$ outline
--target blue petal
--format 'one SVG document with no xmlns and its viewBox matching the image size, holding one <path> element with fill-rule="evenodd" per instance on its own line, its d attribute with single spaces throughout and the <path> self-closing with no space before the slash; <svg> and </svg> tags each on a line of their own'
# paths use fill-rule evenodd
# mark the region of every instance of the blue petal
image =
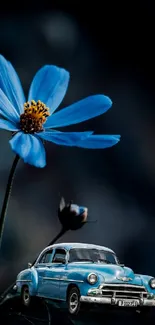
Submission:
<svg viewBox="0 0 155 325">
<path fill-rule="evenodd" d="M 82 141 L 79 141 L 77 145 L 78 147 L 92 149 L 102 149 L 110 147 L 116 144 L 120 141 L 120 135 L 89 135 L 91 136 Z"/>
<path fill-rule="evenodd" d="M 19 115 L 14 107 L 4 93 L 0 88 L 0 114 L 7 119 L 13 122 L 14 123 L 18 123 L 19 121 Z"/>
<path fill-rule="evenodd" d="M 72 146 L 76 146 L 76 144 L 80 141 L 82 141 L 88 137 L 93 133 L 92 131 L 80 132 L 68 132 L 52 131 L 50 132 L 47 131 L 43 132 L 37 133 L 38 136 L 45 140 L 53 142 L 59 145 Z"/>
<path fill-rule="evenodd" d="M 23 105 L 25 101 L 25 99 L 22 87 L 20 81 L 16 72 L 10 62 L 5 59 L 1 54 L 0 56 L 0 87 L 5 94 L 8 98 L 14 107 L 17 109 L 18 113 L 24 112 L 23 111 Z"/>
<path fill-rule="evenodd" d="M 102 95 L 95 95 L 86 98 L 75 103 L 63 109 L 49 117 L 48 118 L 45 124 L 45 127 L 51 128 L 68 126 L 69 125 L 79 123 L 97 116 L 102 114 L 106 112 L 111 106 L 112 102 L 109 97 Z"/>
<path fill-rule="evenodd" d="M 0 119 L 0 129 L 3 129 L 11 131 L 18 131 L 19 129 L 18 130 L 17 126 L 10 122 L 6 120 L 2 119 Z"/>
<path fill-rule="evenodd" d="M 80 214 L 80 207 L 79 206 L 75 204 L 71 204 L 70 207 L 70 211 L 77 213 L 75 214 L 78 215 Z"/>
<path fill-rule="evenodd" d="M 79 209 L 79 214 L 82 214 L 84 211 L 85 213 L 86 207 L 80 206 Z"/>
<path fill-rule="evenodd" d="M 30 87 L 28 99 L 29 101 L 33 99 L 34 101 L 40 100 L 46 104 L 46 106 L 50 108 L 50 113 L 54 112 L 55 110 L 59 105 L 63 99 L 66 93 L 68 85 L 69 79 L 69 73 L 64 69 L 51 65 L 46 65 L 37 72 L 32 82 Z"/>
<path fill-rule="evenodd" d="M 18 132 L 10 141 L 9 140 L 12 150 L 22 158 L 23 158 L 24 162 L 36 166 L 34 167 L 39 167 L 41 168 L 45 167 L 46 163 L 46 159 L 45 150 L 43 144 L 41 140 L 35 136 L 30 134 L 26 134 L 22 132 Z"/>
</svg>

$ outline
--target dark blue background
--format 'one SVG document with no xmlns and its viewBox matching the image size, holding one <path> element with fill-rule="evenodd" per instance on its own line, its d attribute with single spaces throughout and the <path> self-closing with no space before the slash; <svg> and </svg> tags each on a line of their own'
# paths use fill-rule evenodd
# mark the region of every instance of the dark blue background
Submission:
<svg viewBox="0 0 155 325">
<path fill-rule="evenodd" d="M 90 130 L 94 129 L 96 133 L 115 134 L 122 134 L 121 142 L 115 147 L 104 150 L 92 150 L 62 147 L 50 143 L 46 144 L 47 154 L 47 167 L 41 170 L 25 164 L 21 161 L 16 174 L 5 227 L 2 249 L 0 259 L 0 291 L 6 288 L 14 279 L 17 273 L 26 266 L 55 235 L 60 229 L 57 213 L 60 196 L 64 195 L 67 200 L 73 199 L 75 203 L 87 206 L 89 210 L 89 219 L 99 221 L 95 224 L 88 224 L 77 232 L 70 232 L 63 237 L 62 241 L 75 241 L 95 243 L 110 247 L 117 252 L 120 260 L 138 272 L 155 276 L 155 264 L 154 260 L 155 246 L 155 219 L 154 215 L 155 177 L 155 151 L 154 70 L 154 19 L 153 2 L 135 3 L 127 1 L 122 5 L 120 1 L 115 4 L 111 1 L 105 2 L 94 1 L 86 3 L 77 1 L 58 1 L 49 3 L 45 1 L 35 6 L 28 0 L 26 4 L 22 3 L 20 8 L 17 4 L 3 3 L 0 13 L 0 51 L 14 66 L 19 74 L 26 94 L 34 74 L 43 64 L 54 64 L 65 68 L 70 71 L 71 78 L 67 94 L 61 106 L 65 106 L 92 94 L 102 93 L 108 95 L 113 100 L 113 106 L 106 114 L 89 121 L 63 130 Z M 4 131 L 0 131 L 0 203 L 2 203 L 9 170 L 14 157 L 8 142 L 10 134 Z"/>
</svg>

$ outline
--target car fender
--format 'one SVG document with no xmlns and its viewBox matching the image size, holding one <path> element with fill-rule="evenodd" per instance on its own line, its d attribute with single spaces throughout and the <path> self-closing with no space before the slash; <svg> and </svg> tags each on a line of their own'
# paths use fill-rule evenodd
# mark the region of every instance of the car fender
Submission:
<svg viewBox="0 0 155 325">
<path fill-rule="evenodd" d="M 38 288 L 38 275 L 36 269 L 33 267 L 26 269 L 20 272 L 17 277 L 16 281 L 17 291 L 20 295 L 21 293 L 22 288 L 25 284 L 26 285 L 30 288 L 29 289 L 31 295 L 36 295 Z"/>
<path fill-rule="evenodd" d="M 66 290 L 61 290 L 61 297 L 62 299 L 66 299 L 68 291 L 71 287 L 76 286 L 77 286 L 80 292 L 80 295 L 87 295 L 89 289 L 93 288 L 97 288 L 100 284 L 104 282 L 104 278 L 103 275 L 98 272 L 94 272 L 78 270 L 78 273 L 76 269 L 76 272 L 71 272 L 66 280 L 66 288 L 64 288 Z M 96 273 L 96 274 L 98 278 L 97 282 L 94 284 L 90 284 L 87 279 L 87 278 L 90 273 Z M 64 285 L 62 286 L 64 287 Z"/>
<path fill-rule="evenodd" d="M 151 288 L 149 284 L 150 279 L 154 278 L 153 277 L 153 276 L 138 274 L 135 275 L 140 276 L 141 279 L 143 284 L 148 292 L 155 294 L 155 289 Z"/>
<path fill-rule="evenodd" d="M 80 283 L 80 294 L 83 295 L 87 295 L 89 289 L 96 288 L 97 288 L 105 281 L 104 277 L 100 272 L 96 271 L 94 272 L 94 269 L 92 272 L 90 272 L 90 269 L 89 271 L 83 273 L 83 283 Z M 94 284 L 90 284 L 87 279 L 89 274 L 91 274 L 89 273 L 95 273 L 97 276 L 97 282 Z"/>
</svg>

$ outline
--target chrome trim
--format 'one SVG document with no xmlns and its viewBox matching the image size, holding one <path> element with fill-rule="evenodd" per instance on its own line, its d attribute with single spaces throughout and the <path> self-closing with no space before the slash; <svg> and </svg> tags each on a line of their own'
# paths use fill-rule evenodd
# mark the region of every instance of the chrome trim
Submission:
<svg viewBox="0 0 155 325">
<path fill-rule="evenodd" d="M 69 250 L 65 250 L 67 251 L 66 256 L 66 264 L 70 263 L 69 262 Z"/>
<path fill-rule="evenodd" d="M 155 301 L 153 298 L 152 300 L 148 299 L 143 299 L 141 302 L 140 299 L 125 299 L 117 298 L 100 297 L 81 296 L 80 299 L 81 302 L 92 303 L 104 304 L 117 305 L 118 301 L 120 301 L 121 300 L 126 302 L 133 301 L 137 302 L 137 307 L 138 305 L 145 306 L 155 306 Z M 136 308 L 131 306 L 127 308 Z"/>
<path fill-rule="evenodd" d="M 102 296 L 102 290 L 97 288 L 91 288 L 90 290 L 89 288 L 87 295 L 90 296 L 95 296 L 93 295 L 98 296 Z"/>
<path fill-rule="evenodd" d="M 53 276 L 53 278 L 51 277 L 44 277 L 41 279 L 46 280 L 61 280 L 57 277 L 54 278 Z"/>
<path fill-rule="evenodd" d="M 149 281 L 149 286 L 150 284 L 151 289 L 155 289 L 155 286 L 152 286 L 151 284 L 154 279 L 155 281 L 155 278 L 151 278 Z"/>
<path fill-rule="evenodd" d="M 85 281 L 83 280 L 70 279 L 59 279 L 62 281 L 75 282 L 83 283 Z"/>
<path fill-rule="evenodd" d="M 16 282 L 32 282 L 32 280 L 16 280 Z"/>
<path fill-rule="evenodd" d="M 92 285 L 93 285 L 98 281 L 98 277 L 96 273 L 94 272 L 92 272 L 88 274 L 87 278 L 87 282 Z M 92 284 L 89 280 L 89 278 L 91 275 L 95 275 L 96 277 L 96 281 L 93 283 Z"/>
<path fill-rule="evenodd" d="M 69 279 L 65 278 L 61 278 L 55 277 L 56 278 L 48 277 L 43 277 L 44 280 L 57 280 L 61 281 L 76 282 L 82 283 L 85 281 L 83 280 Z"/>
<path fill-rule="evenodd" d="M 102 292 L 108 292 L 112 293 L 113 292 L 117 292 L 115 293 L 119 292 L 123 294 L 130 293 L 144 294 L 148 294 L 148 292 L 146 291 L 131 291 L 125 290 L 121 291 L 123 290 L 119 290 L 115 291 L 117 290 L 102 289 Z"/>
<path fill-rule="evenodd" d="M 116 277 L 118 280 L 126 282 L 127 281 L 132 281 L 132 278 L 124 276 L 125 277 Z"/>
<path fill-rule="evenodd" d="M 115 297 L 119 291 L 119 293 L 122 293 L 122 295 L 130 293 L 132 294 L 133 293 L 139 294 L 140 296 L 141 297 L 136 297 L 134 298 L 138 298 L 138 299 L 143 297 L 143 295 L 145 295 L 149 296 L 149 293 L 146 291 L 125 291 L 120 290 L 114 291 L 116 290 L 102 289 L 96 288 L 93 288 L 89 289 L 87 294 L 90 295 L 99 295 L 103 297 L 104 297 L 104 291 L 105 293 L 107 292 L 111 294 L 112 293 L 113 293 L 112 297 Z M 154 296 L 153 294 L 152 299 Z M 128 298 L 130 298 L 129 296 Z"/>
<path fill-rule="evenodd" d="M 145 289 L 143 290 L 146 291 L 146 288 L 144 286 L 140 285 L 129 284 L 127 283 L 128 284 L 122 283 L 124 284 L 118 283 L 112 283 L 114 284 L 106 283 L 102 283 L 99 287 L 99 289 L 104 289 L 104 286 L 115 287 L 124 287 L 126 286 L 128 289 L 128 287 L 133 288 Z"/>
<path fill-rule="evenodd" d="M 105 283 L 101 285 L 100 285 L 98 289 L 102 291 L 102 297 L 107 297 L 109 296 L 110 298 L 131 299 L 129 298 L 138 299 L 147 299 L 149 294 L 145 287 L 146 286 L 141 286 L 124 283 L 125 284 L 113 283 Z"/>
</svg>

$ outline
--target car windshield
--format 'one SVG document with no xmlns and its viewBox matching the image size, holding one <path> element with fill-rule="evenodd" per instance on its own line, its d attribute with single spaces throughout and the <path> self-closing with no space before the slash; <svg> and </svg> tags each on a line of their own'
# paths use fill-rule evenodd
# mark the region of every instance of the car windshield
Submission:
<svg viewBox="0 0 155 325">
<path fill-rule="evenodd" d="M 91 262 L 96 263 L 113 264 L 118 264 L 117 258 L 115 254 L 111 252 L 104 250 L 96 249 L 80 248 L 76 248 L 74 249 L 70 249 L 69 254 L 69 263 L 76 262 Z"/>
</svg>

